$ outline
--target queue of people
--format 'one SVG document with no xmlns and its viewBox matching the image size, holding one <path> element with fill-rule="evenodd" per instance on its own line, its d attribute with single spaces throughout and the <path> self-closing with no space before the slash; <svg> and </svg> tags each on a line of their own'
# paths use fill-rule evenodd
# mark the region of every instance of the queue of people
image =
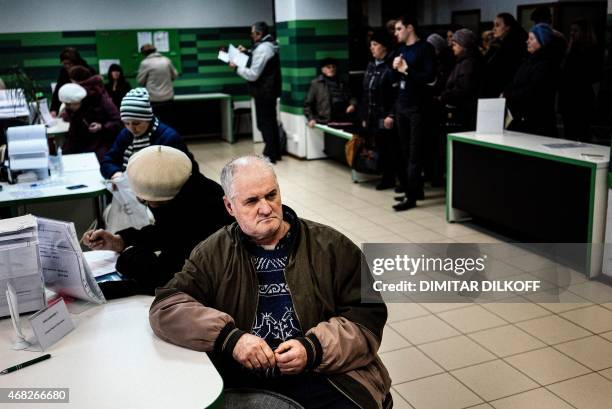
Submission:
<svg viewBox="0 0 612 409">
<path fill-rule="evenodd" d="M 366 69 L 361 101 L 357 108 L 347 104 L 352 98 L 332 79 L 338 77 L 335 65 L 328 67 L 330 59 L 323 60 L 322 75 L 313 80 L 305 101 L 304 112 L 308 126 L 323 123 L 344 122 L 349 109 L 331 109 L 335 106 L 353 109 L 365 113 L 359 118 L 364 128 L 356 132 L 372 140 L 378 152 L 378 169 L 383 178 L 377 189 L 395 188 L 399 195 L 393 208 L 398 211 L 412 209 L 424 196 L 423 186 L 425 177 L 433 186 L 442 186 L 445 169 L 445 135 L 451 132 L 475 130 L 478 98 L 505 98 L 510 120 L 508 129 L 526 133 L 552 137 L 559 136 L 557 114 L 562 115 L 564 138 L 585 141 L 590 137 L 589 131 L 595 100 L 593 85 L 599 78 L 601 62 L 592 31 L 584 19 L 572 22 L 569 42 L 550 25 L 551 19 L 548 7 L 537 7 L 531 17 L 535 25 L 527 33 L 510 13 L 500 13 L 496 16 L 492 30 L 479 36 L 467 28 L 453 27 L 445 33 L 447 39 L 436 33 L 429 35 L 425 41 L 419 37 L 417 21 L 409 17 L 402 17 L 387 23 L 385 29 L 372 31 L 369 44 L 373 59 Z M 374 118 L 380 123 L 372 122 L 372 110 L 385 106 L 384 118 Z M 386 87 L 374 106 L 373 97 L 376 87 Z M 390 33 L 392 26 L 395 42 L 383 39 L 380 32 Z"/>
</svg>

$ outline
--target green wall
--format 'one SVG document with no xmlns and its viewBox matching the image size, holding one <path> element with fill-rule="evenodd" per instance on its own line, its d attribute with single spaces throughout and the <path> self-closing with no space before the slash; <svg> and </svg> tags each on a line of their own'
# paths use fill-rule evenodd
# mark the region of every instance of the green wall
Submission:
<svg viewBox="0 0 612 409">
<path fill-rule="evenodd" d="M 248 46 L 250 27 L 225 27 L 223 28 L 179 29 L 182 74 L 175 82 L 175 93 L 180 94 L 217 92 L 228 93 L 238 99 L 248 99 L 246 83 L 224 64 L 217 60 L 218 49 L 222 46 L 227 47 L 230 43 Z M 76 31 L 72 32 L 55 32 L 0 34 L 0 70 L 16 65 L 22 67 L 36 82 L 42 92 L 50 96 L 50 84 L 56 81 L 60 67 L 59 54 L 66 46 L 75 46 L 87 62 L 97 70 L 98 64 L 96 37 L 96 31 Z M 134 78 L 127 78 L 135 85 Z"/>
<path fill-rule="evenodd" d="M 345 19 L 335 20 L 300 20 L 276 23 L 280 53 L 282 80 L 281 111 L 302 115 L 303 111 L 303 105 L 311 80 L 319 74 L 318 62 L 327 57 L 333 57 L 338 60 L 340 70 L 345 73 L 348 66 L 348 25 Z"/>
</svg>

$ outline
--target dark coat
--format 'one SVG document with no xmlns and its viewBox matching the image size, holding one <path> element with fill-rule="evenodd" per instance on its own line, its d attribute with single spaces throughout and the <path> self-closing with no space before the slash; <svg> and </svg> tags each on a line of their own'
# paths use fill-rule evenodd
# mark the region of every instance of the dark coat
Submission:
<svg viewBox="0 0 612 409">
<path fill-rule="evenodd" d="M 456 64 L 447 81 L 444 89 L 441 94 L 441 102 L 445 105 L 453 106 L 458 120 L 465 126 L 469 128 L 475 124 L 478 95 L 480 85 L 479 82 L 480 73 L 482 69 L 482 63 L 480 54 L 477 49 L 473 49 L 464 51 L 457 59 Z"/>
<path fill-rule="evenodd" d="M 121 172 L 125 171 L 124 164 L 124 154 L 127 148 L 131 145 L 134 138 L 133 134 L 125 127 L 117 136 L 113 144 L 104 157 L 101 163 L 101 172 L 104 178 L 109 179 L 117 172 Z M 160 122 L 157 128 L 150 136 L 150 145 L 163 145 L 172 147 L 180 150 L 191 156 L 180 135 L 172 128 L 165 124 Z"/>
<path fill-rule="evenodd" d="M 220 185 L 198 172 L 194 172 L 173 200 L 159 207 L 150 209 L 155 218 L 155 224 L 146 226 L 139 230 L 130 228 L 117 232 L 123 239 L 127 249 L 119 256 L 116 267 L 119 272 L 136 282 L 136 292 L 153 294 L 156 287 L 164 285 L 179 271 L 195 246 L 222 227 L 235 221 L 227 212 L 223 203 L 223 191 Z"/>
<path fill-rule="evenodd" d="M 104 89 L 101 77 L 96 75 L 80 83 L 87 90 L 87 95 L 76 112 L 65 110 L 63 116 L 66 121 L 70 122 L 70 127 L 63 148 L 64 153 L 75 153 L 94 152 L 100 162 L 113 143 L 117 135 L 123 126 L 118 110 Z M 100 123 L 103 127 L 98 133 L 89 132 L 89 125 L 94 122 Z"/>
<path fill-rule="evenodd" d="M 313 119 L 317 122 L 321 123 L 325 123 L 337 118 L 331 118 L 332 114 L 332 103 L 330 91 L 329 91 L 324 77 L 321 73 L 318 77 L 311 81 L 310 87 L 304 104 L 304 114 L 309 121 Z M 350 104 L 355 104 L 355 101 L 351 100 L 348 88 L 348 84 L 342 80 L 338 80 L 348 106 Z"/>
<path fill-rule="evenodd" d="M 280 60 L 277 43 L 271 35 L 267 35 L 261 40 L 253 45 L 249 53 L 249 59 L 247 63 L 247 67 L 251 67 L 253 56 L 257 48 L 261 46 L 264 43 L 271 43 L 274 50 L 274 55 L 271 59 L 267 61 L 263 70 L 257 80 L 247 82 L 250 95 L 255 98 L 276 98 L 280 96 L 282 84 L 281 79 Z"/>
<path fill-rule="evenodd" d="M 113 85 L 112 81 L 105 84 L 105 88 L 108 94 L 111 98 L 117 109 L 120 109 L 121 102 L 124 96 L 132 89 L 130 85 L 126 82 L 118 83 L 116 88 L 117 89 L 113 90 Z"/>
<path fill-rule="evenodd" d="M 362 103 L 360 109 L 361 119 L 370 125 L 380 128 L 377 123 L 387 117 L 394 117 L 394 107 L 397 96 L 397 86 L 394 73 L 388 60 L 377 65 L 373 60 L 367 66 L 363 82 L 363 90 Z"/>
<path fill-rule="evenodd" d="M 513 29 L 501 40 L 494 41 L 484 58 L 485 62 L 481 88 L 481 96 L 485 98 L 498 98 L 511 83 L 518 69 L 527 55 L 526 46 L 527 35 L 524 30 Z"/>
<path fill-rule="evenodd" d="M 528 58 L 519 68 L 511 85 L 505 93 L 508 107 L 513 117 L 512 123 L 508 129 L 532 134 L 555 137 L 557 133 L 555 106 L 555 100 L 560 70 L 558 57 L 554 53 L 554 49 L 543 47 Z"/>
</svg>

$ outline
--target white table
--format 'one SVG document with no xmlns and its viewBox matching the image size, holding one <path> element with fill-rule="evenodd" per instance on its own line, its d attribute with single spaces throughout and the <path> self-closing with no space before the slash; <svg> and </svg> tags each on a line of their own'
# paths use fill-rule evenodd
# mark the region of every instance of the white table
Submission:
<svg viewBox="0 0 612 409">
<path fill-rule="evenodd" d="M 474 217 L 525 235 L 530 242 L 569 243 L 603 243 L 606 214 L 607 192 L 606 181 L 610 156 L 610 147 L 591 144 L 581 147 L 553 148 L 545 145 L 558 144 L 575 144 L 575 141 L 511 132 L 496 135 L 467 132 L 448 135 L 446 216 L 450 223 Z M 594 253 L 589 255 L 591 277 L 601 273 L 601 257 Z"/>
<path fill-rule="evenodd" d="M 33 407 L 106 409 L 111 408 L 165 408 L 199 409 L 209 407 L 219 407 L 222 399 L 223 381 L 206 354 L 172 345 L 157 338 L 151 330 L 148 319 L 148 311 L 153 298 L 145 296 L 137 296 L 124 299 L 116 300 L 72 316 L 76 326 L 75 330 L 44 352 L 53 355 L 50 359 L 0 377 L 2 388 L 69 388 L 69 404 L 50 403 L 33 405 L 20 403 L 10 404 L 0 404 L 1 408 L 19 408 Z M 9 319 L 2 319 L 0 323 L 0 367 L 5 368 L 38 357 L 43 353 L 11 350 L 14 333 Z"/>
<path fill-rule="evenodd" d="M 0 183 L 1 188 L 0 195 L 0 207 L 11 207 L 14 216 L 19 215 L 19 208 L 28 204 L 89 198 L 94 199 L 97 216 L 100 217 L 103 205 L 100 201 L 106 191 L 104 180 L 99 171 L 99 164 L 94 153 L 85 153 L 81 154 L 63 155 L 64 175 L 53 174 L 47 179 L 32 183 L 20 183 L 12 185 L 5 183 Z M 74 189 L 68 189 L 69 186 L 85 185 L 85 187 Z"/>
</svg>

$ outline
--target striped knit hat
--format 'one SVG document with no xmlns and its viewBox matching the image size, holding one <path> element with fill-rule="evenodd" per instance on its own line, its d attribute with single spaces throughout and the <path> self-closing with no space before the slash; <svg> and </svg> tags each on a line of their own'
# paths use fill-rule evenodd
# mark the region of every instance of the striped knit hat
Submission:
<svg viewBox="0 0 612 409">
<path fill-rule="evenodd" d="M 139 87 L 141 88 L 136 88 L 129 91 L 122 100 L 120 108 L 120 115 L 122 120 L 152 121 L 154 117 L 150 102 L 149 94 L 146 88 Z"/>
</svg>

